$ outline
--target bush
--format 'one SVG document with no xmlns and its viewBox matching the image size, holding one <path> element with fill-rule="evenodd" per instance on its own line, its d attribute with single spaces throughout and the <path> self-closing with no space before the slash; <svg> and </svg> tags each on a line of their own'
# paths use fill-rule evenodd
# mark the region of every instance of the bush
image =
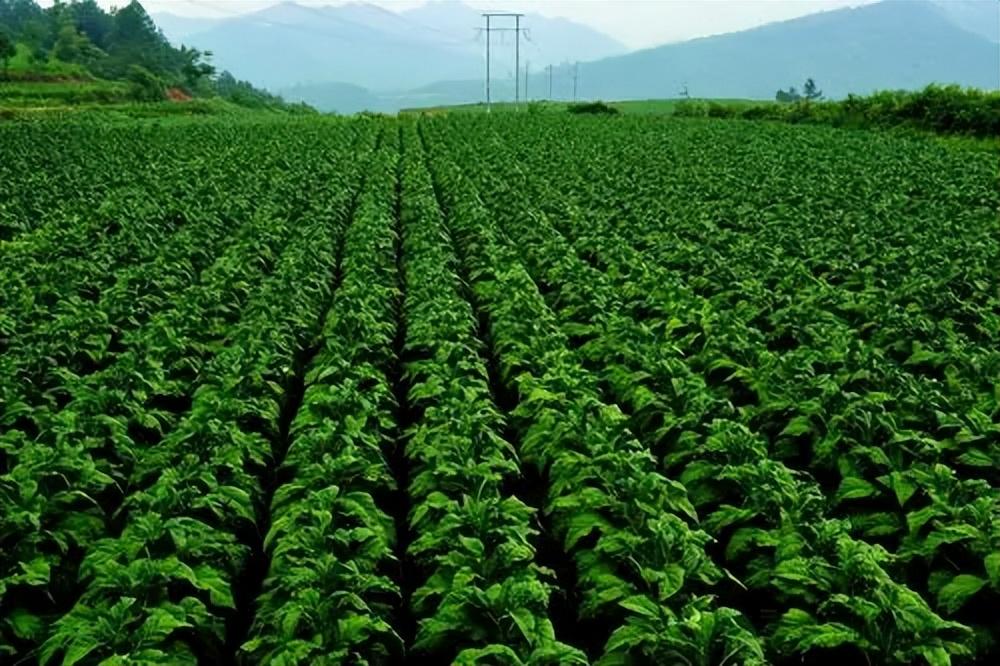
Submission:
<svg viewBox="0 0 1000 666">
<path fill-rule="evenodd" d="M 619 110 L 600 101 L 569 105 L 567 110 L 571 113 L 578 114 L 613 115 L 617 115 Z"/>
<path fill-rule="evenodd" d="M 749 120 L 760 120 L 772 118 L 776 118 L 781 114 L 780 108 L 775 105 L 770 106 L 760 105 L 755 106 L 751 106 L 743 110 L 740 114 L 741 118 Z"/>
<path fill-rule="evenodd" d="M 678 103 L 674 109 L 674 115 L 682 117 L 707 117 L 709 113 L 709 103 L 698 100 L 685 100 Z"/>
<path fill-rule="evenodd" d="M 144 67 L 137 65 L 130 65 L 127 71 L 126 79 L 129 83 L 129 97 L 136 101 L 151 102 L 164 100 L 166 95 L 166 85 L 161 79 Z"/>
<path fill-rule="evenodd" d="M 733 105 L 727 105 L 716 102 L 712 102 L 708 104 L 707 113 L 708 117 L 717 118 L 731 118 L 736 116 L 738 109 Z"/>
</svg>

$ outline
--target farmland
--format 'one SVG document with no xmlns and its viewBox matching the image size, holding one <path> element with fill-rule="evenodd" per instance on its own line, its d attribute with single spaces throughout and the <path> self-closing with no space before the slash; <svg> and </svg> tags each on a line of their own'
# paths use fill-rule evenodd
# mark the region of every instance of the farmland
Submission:
<svg viewBox="0 0 1000 666">
<path fill-rule="evenodd" d="M 154 121 L 13 123 L 0 126 L 0 662 L 17 664 L 799 664 L 996 664 L 1000 654 L 1000 186 L 996 154 L 872 131 L 643 115 L 601 118 L 508 113 L 389 118 L 176 118 Z"/>
</svg>

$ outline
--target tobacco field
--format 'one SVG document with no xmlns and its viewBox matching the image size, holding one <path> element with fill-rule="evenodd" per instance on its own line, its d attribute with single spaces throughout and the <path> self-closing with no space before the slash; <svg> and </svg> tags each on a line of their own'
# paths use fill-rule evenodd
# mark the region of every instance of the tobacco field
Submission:
<svg viewBox="0 0 1000 666">
<path fill-rule="evenodd" d="M 995 154 L 891 133 L 703 119 L 506 114 L 385 118 L 238 118 L 153 121 L 10 123 L 0 127 L 0 664 L 464 664 L 530 665 L 997 664 L 1000 660 L 1000 172 Z"/>
</svg>

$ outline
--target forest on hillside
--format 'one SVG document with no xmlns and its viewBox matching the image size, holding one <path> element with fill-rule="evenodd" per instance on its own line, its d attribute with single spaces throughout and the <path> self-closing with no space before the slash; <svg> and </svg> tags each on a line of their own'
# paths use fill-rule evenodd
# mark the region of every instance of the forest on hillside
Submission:
<svg viewBox="0 0 1000 666">
<path fill-rule="evenodd" d="M 141 101 L 153 101 L 165 98 L 168 91 L 191 97 L 221 97 L 246 106 L 260 106 L 282 104 L 280 98 L 255 88 L 251 83 L 238 80 L 227 71 L 218 71 L 211 63 L 211 52 L 171 44 L 138 1 L 134 0 L 122 7 L 106 11 L 94 0 L 57 0 L 51 7 L 43 8 L 34 0 L 0 0 L 0 55 L 4 80 L 43 81 L 93 78 L 130 83 L 130 96 Z"/>
</svg>

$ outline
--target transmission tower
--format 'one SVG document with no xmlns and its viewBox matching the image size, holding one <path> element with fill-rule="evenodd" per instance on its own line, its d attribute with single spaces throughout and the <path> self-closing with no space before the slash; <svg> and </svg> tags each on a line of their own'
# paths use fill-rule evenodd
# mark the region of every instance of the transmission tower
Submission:
<svg viewBox="0 0 1000 666">
<path fill-rule="evenodd" d="M 491 93 L 491 33 L 496 32 L 515 32 L 515 103 L 520 104 L 520 34 L 526 30 L 520 27 L 520 21 L 524 14 L 503 12 L 488 12 L 481 15 L 485 18 L 485 28 L 480 30 L 485 31 L 486 37 L 486 98 L 487 110 L 491 111 L 492 98 Z M 496 28 L 492 26 L 491 20 L 495 18 L 514 18 L 515 27 Z"/>
</svg>

